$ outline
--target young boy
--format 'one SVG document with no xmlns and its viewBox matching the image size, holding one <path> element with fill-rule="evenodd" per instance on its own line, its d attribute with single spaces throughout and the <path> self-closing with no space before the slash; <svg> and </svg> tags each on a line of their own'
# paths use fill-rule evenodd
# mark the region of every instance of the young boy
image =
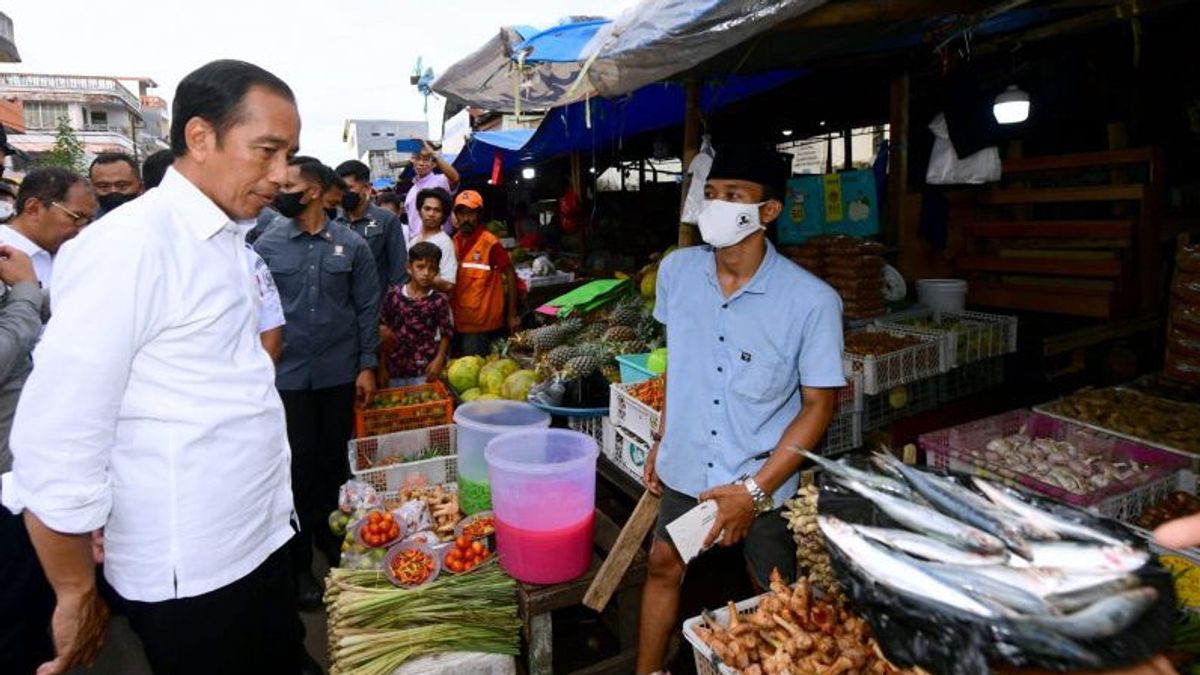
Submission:
<svg viewBox="0 0 1200 675">
<path fill-rule="evenodd" d="M 439 377 L 445 365 L 453 328 L 450 303 L 446 295 L 434 290 L 434 281 L 438 276 L 442 252 L 438 246 L 429 242 L 418 242 L 408 252 L 407 270 L 410 279 L 406 284 L 391 287 L 385 299 L 380 319 L 396 336 L 394 346 L 386 356 L 391 387 L 407 386 L 434 380 Z"/>
</svg>

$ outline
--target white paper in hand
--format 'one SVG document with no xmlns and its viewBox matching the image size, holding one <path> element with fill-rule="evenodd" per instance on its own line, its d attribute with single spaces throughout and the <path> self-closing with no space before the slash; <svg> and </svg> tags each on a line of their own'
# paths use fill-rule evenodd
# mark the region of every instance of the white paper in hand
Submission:
<svg viewBox="0 0 1200 675">
<path fill-rule="evenodd" d="M 715 501 L 709 500 L 700 503 L 695 507 L 667 525 L 667 530 L 675 546 L 683 560 L 686 564 L 702 552 L 703 543 L 711 530 L 716 518 L 718 510 Z"/>
</svg>

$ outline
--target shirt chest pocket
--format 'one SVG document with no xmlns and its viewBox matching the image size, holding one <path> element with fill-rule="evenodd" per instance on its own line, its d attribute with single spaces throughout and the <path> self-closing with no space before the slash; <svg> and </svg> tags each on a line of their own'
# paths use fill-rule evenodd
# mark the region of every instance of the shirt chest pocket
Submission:
<svg viewBox="0 0 1200 675">
<path fill-rule="evenodd" d="M 326 296 L 337 301 L 349 301 L 348 295 L 351 287 L 352 260 L 347 256 L 331 255 L 323 259 L 320 265 L 323 291 Z"/>
<path fill-rule="evenodd" d="M 762 403 L 782 400 L 791 394 L 790 390 L 796 386 L 798 378 L 794 374 L 795 368 L 780 358 L 765 358 L 760 356 L 748 361 L 737 359 L 733 368 L 731 391 L 740 399 L 753 403 Z"/>
<path fill-rule="evenodd" d="M 285 298 L 295 297 L 301 290 L 304 282 L 300 264 L 297 260 L 290 262 L 280 262 L 270 265 L 270 274 L 281 296 Z"/>
</svg>

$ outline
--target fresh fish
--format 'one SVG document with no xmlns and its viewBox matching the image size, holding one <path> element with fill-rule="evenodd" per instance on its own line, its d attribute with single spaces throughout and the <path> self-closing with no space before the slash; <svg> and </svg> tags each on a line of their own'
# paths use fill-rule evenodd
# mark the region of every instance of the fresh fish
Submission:
<svg viewBox="0 0 1200 675">
<path fill-rule="evenodd" d="M 1142 587 L 1105 598 L 1075 613 L 1059 617 L 1051 616 L 1028 616 L 1021 619 L 1037 626 L 1046 628 L 1065 636 L 1082 640 L 1091 640 L 1111 637 L 1123 631 L 1135 622 L 1158 598 L 1158 591 L 1151 587 Z"/>
<path fill-rule="evenodd" d="M 961 588 L 971 593 L 991 600 L 1007 608 L 1023 614 L 1049 615 L 1058 613 L 1054 607 L 1042 598 L 1021 587 L 1000 581 L 980 573 L 974 568 L 926 563 L 918 563 L 918 567 L 944 582 Z"/>
<path fill-rule="evenodd" d="M 961 550 L 939 540 L 905 530 L 854 525 L 854 529 L 861 535 L 908 554 L 931 561 L 969 566 L 1003 565 L 1010 556 L 1006 553 L 987 555 Z"/>
<path fill-rule="evenodd" d="M 891 455 L 877 453 L 875 457 L 876 461 L 890 466 L 900 473 L 911 486 L 932 505 L 941 511 L 1000 540 L 1008 550 L 1026 559 L 1031 559 L 1032 555 L 1028 544 L 1020 534 L 979 510 L 970 503 L 956 496 L 924 473 L 906 465 Z"/>
<path fill-rule="evenodd" d="M 1114 579 L 1079 589 L 1047 595 L 1046 600 L 1062 612 L 1073 612 L 1084 608 L 1112 595 L 1136 588 L 1141 585 L 1141 580 L 1135 575 L 1124 575 Z"/>
<path fill-rule="evenodd" d="M 1024 588 L 1048 601 L 1057 596 L 1070 596 L 1077 593 L 1086 593 L 1091 589 L 1113 583 L 1127 575 L 1117 574 L 1101 574 L 1067 573 L 1057 569 L 1050 568 L 1030 567 L 1019 569 L 1007 566 L 973 567 L 978 573 L 999 581 Z"/>
<path fill-rule="evenodd" d="M 1011 491 L 988 482 L 977 477 L 971 478 L 976 487 L 996 504 L 1017 514 L 1023 518 L 1043 528 L 1049 529 L 1065 537 L 1116 545 L 1125 544 L 1122 541 L 1088 527 L 1044 511 L 1025 501 Z"/>
<path fill-rule="evenodd" d="M 872 502 L 894 520 L 905 526 L 925 533 L 978 552 L 989 553 L 998 553 L 1004 550 L 1005 546 L 1001 540 L 985 532 L 947 516 L 930 508 L 905 501 L 871 489 L 856 481 L 838 477 L 838 480 L 849 488 Z"/>
<path fill-rule="evenodd" d="M 1016 568 L 1033 567 L 1054 568 L 1067 573 L 1094 574 L 1129 574 L 1141 568 L 1149 561 L 1150 555 L 1147 551 L 1136 549 L 1130 545 L 1102 546 L 1072 542 L 1035 542 L 1031 545 L 1032 559 L 1028 561 L 1016 559 L 1010 560 L 1010 565 Z"/>
<path fill-rule="evenodd" d="M 1041 629 L 1035 626 L 1023 625 L 1007 626 L 1003 633 L 998 636 L 998 642 L 1010 645 L 1022 653 L 1035 654 L 1057 660 L 1066 660 L 1077 666 L 1089 668 L 1098 668 L 1105 665 L 1100 657 L 1069 638 L 1057 633 Z"/>
<path fill-rule="evenodd" d="M 960 590 L 939 580 L 911 564 L 894 556 L 860 536 L 847 524 L 836 518 L 818 515 L 818 524 L 827 541 L 836 546 L 860 569 L 878 582 L 900 591 L 925 598 L 986 618 L 995 618 L 998 613 Z"/>
<path fill-rule="evenodd" d="M 1001 523 L 1027 537 L 1040 540 L 1059 540 L 1058 534 L 1052 530 L 1022 518 L 1016 514 L 999 506 L 973 491 L 946 477 L 927 473 L 926 476 L 934 481 L 945 490 Z"/>
<path fill-rule="evenodd" d="M 820 467 L 837 477 L 856 481 L 871 488 L 907 498 L 912 498 L 912 491 L 903 482 L 870 472 L 857 469 L 845 463 L 834 461 L 807 451 L 803 454 Z"/>
</svg>

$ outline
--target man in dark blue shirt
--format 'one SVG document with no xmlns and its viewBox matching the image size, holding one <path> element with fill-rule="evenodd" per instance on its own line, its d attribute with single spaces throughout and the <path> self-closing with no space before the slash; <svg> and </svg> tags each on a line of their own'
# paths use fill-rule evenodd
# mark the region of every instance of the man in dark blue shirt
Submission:
<svg viewBox="0 0 1200 675">
<path fill-rule="evenodd" d="M 379 308 L 381 293 L 374 260 L 366 241 L 344 225 L 329 220 L 323 208 L 323 197 L 336 180 L 333 171 L 313 158 L 297 157 L 289 161 L 288 180 L 273 203 L 280 215 L 255 242 L 255 249 L 268 264 L 280 294 L 286 319 L 282 356 L 277 367 L 277 385 L 285 408 L 292 459 L 293 490 L 302 530 L 294 540 L 293 552 L 302 606 L 320 607 L 322 593 L 311 571 L 313 537 L 332 565 L 337 565 L 341 542 L 328 531 L 327 516 L 337 505 L 338 487 L 349 477 L 345 451 L 351 435 L 355 399 L 360 406 L 373 398 L 379 341 Z"/>
<path fill-rule="evenodd" d="M 394 212 L 374 205 L 371 201 L 370 169 L 361 161 L 350 160 L 337 165 L 336 174 L 345 181 L 346 187 L 342 195 L 341 212 L 336 221 L 348 227 L 366 240 L 376 262 L 382 297 L 389 287 L 407 282 L 407 233 Z"/>
</svg>

